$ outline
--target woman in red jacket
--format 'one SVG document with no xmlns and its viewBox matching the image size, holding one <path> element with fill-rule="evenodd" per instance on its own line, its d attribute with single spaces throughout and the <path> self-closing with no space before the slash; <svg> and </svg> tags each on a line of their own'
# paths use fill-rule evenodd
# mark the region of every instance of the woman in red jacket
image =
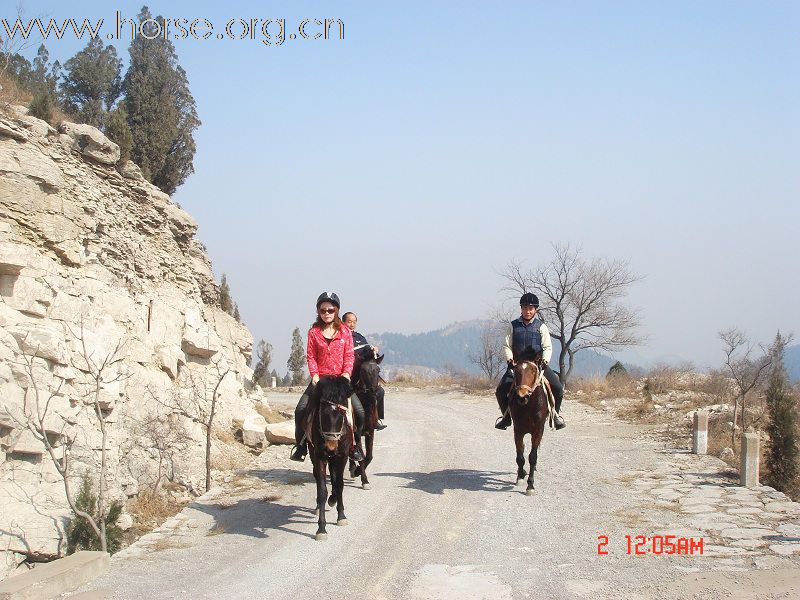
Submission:
<svg viewBox="0 0 800 600">
<path fill-rule="evenodd" d="M 330 292 L 323 292 L 317 299 L 317 318 L 308 333 L 306 358 L 312 380 L 302 396 L 295 410 L 295 432 L 296 444 L 293 448 L 290 459 L 302 462 L 307 452 L 307 444 L 304 438 L 303 422 L 310 394 L 322 375 L 343 376 L 350 380 L 354 362 L 354 356 L 352 335 L 348 327 L 344 326 L 339 316 L 340 302 L 337 294 Z M 355 414 L 356 440 L 360 437 L 364 414 L 362 405 L 354 393 L 350 399 Z M 362 452 L 355 446 L 351 457 L 358 462 L 365 460 Z"/>
</svg>

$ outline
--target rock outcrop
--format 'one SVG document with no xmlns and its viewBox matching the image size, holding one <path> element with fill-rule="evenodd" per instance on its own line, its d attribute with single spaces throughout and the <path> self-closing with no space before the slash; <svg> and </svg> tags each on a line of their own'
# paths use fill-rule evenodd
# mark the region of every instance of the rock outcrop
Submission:
<svg viewBox="0 0 800 600">
<path fill-rule="evenodd" d="M 259 443 L 253 396 L 248 390 L 252 336 L 244 326 L 217 307 L 219 293 L 207 253 L 195 236 L 198 224 L 163 192 L 143 179 L 133 162 L 117 166 L 119 148 L 94 127 L 64 123 L 56 130 L 17 107 L 0 112 L 0 532 L 4 562 L 0 561 L 0 578 L 22 557 L 57 555 L 64 547 L 64 529 L 68 514 L 62 481 L 41 440 L 23 426 L 34 418 L 37 396 L 41 413 L 48 401 L 44 428 L 59 460 L 68 452 L 74 490 L 85 473 L 97 484 L 102 439 L 94 400 L 107 425 L 108 486 L 110 498 L 123 501 L 166 476 L 191 492 L 202 491 L 204 480 L 204 430 L 198 421 L 216 390 L 218 399 L 214 429 L 224 433 L 234 421 L 249 423 L 248 442 Z"/>
</svg>

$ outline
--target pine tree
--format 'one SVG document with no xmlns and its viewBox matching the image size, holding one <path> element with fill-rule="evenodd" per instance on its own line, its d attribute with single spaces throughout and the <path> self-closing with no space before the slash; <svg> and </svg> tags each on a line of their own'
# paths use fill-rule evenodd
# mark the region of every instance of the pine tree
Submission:
<svg viewBox="0 0 800 600">
<path fill-rule="evenodd" d="M 305 365 L 306 357 L 303 348 L 303 342 L 299 327 L 295 327 L 292 336 L 292 342 L 290 355 L 287 361 L 287 366 L 292 375 L 291 380 L 291 385 L 301 384 L 305 379 Z"/>
<path fill-rule="evenodd" d="M 770 475 L 770 485 L 791 495 L 800 491 L 800 448 L 798 448 L 798 405 L 789 388 L 788 378 L 784 363 L 784 353 L 787 342 L 778 332 L 771 349 L 772 359 L 772 367 L 766 397 L 769 414 L 769 422 L 767 428 L 769 436 L 767 463 Z"/>
<path fill-rule="evenodd" d="M 193 132 L 200 124 L 194 99 L 190 92 L 186 73 L 178 63 L 178 57 L 172 42 L 162 36 L 152 39 L 156 26 L 151 23 L 145 25 L 145 35 L 136 36 L 130 47 L 130 65 L 123 83 L 128 118 L 133 140 L 132 159 L 140 166 L 145 177 L 168 194 L 172 194 L 194 170 L 192 163 L 195 151 Z M 137 18 L 140 23 L 153 18 L 145 5 Z M 159 16 L 156 20 L 164 23 L 164 18 Z"/>
<path fill-rule="evenodd" d="M 291 385 L 292 385 L 292 376 L 287 372 L 279 384 L 283 387 L 287 387 Z"/>
<path fill-rule="evenodd" d="M 127 120 L 127 113 L 125 109 L 124 103 L 121 103 L 107 115 L 105 130 L 106 135 L 120 147 L 120 164 L 123 164 L 130 159 L 130 155 L 132 143 L 132 135 Z"/>
<path fill-rule="evenodd" d="M 53 115 L 52 110 L 53 108 L 50 94 L 45 89 L 37 90 L 28 106 L 29 114 L 34 117 L 41 119 L 48 122 L 52 121 Z"/>
<path fill-rule="evenodd" d="M 230 288 L 225 274 L 223 273 L 221 278 L 220 291 L 220 308 L 230 315 L 233 315 L 234 309 L 234 305 L 231 297 Z"/>
<path fill-rule="evenodd" d="M 606 376 L 608 378 L 610 377 L 627 375 L 627 370 L 624 366 L 620 361 L 616 361 L 609 369 Z"/>
<path fill-rule="evenodd" d="M 121 61 L 117 56 L 114 46 L 103 47 L 103 42 L 98 38 L 92 38 L 84 49 L 68 60 L 64 65 L 66 73 L 60 87 L 65 108 L 79 117 L 82 122 L 101 128 L 105 126 L 107 114 L 121 94 Z"/>
<path fill-rule="evenodd" d="M 269 365 L 271 361 L 273 346 L 262 339 L 257 343 L 256 352 L 257 362 L 254 369 L 253 382 L 268 388 L 268 383 L 267 378 Z"/>
</svg>

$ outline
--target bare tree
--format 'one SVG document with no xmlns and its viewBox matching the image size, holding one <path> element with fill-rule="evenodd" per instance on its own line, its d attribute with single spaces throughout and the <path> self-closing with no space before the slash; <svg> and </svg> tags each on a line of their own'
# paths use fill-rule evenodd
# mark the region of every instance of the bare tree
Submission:
<svg viewBox="0 0 800 600">
<path fill-rule="evenodd" d="M 221 366 L 221 359 L 212 363 L 215 369 L 215 376 L 213 381 L 209 381 L 204 377 L 200 379 L 188 370 L 183 388 L 172 395 L 167 404 L 171 410 L 199 424 L 204 428 L 205 436 L 205 491 L 209 491 L 211 487 L 211 451 L 213 426 L 219 395 L 219 389 L 230 368 Z"/>
<path fill-rule="evenodd" d="M 738 408 L 741 407 L 741 430 L 745 432 L 745 412 L 747 395 L 762 382 L 768 373 L 768 369 L 772 361 L 771 353 L 761 346 L 761 356 L 753 357 L 755 346 L 742 331 L 736 328 L 731 328 L 718 333 L 724 345 L 725 365 L 734 382 L 736 394 L 734 401 L 733 429 L 731 440 L 732 448 L 735 444 L 737 416 Z"/>
<path fill-rule="evenodd" d="M 558 363 L 561 383 L 566 384 L 574 366 L 574 358 L 579 351 L 589 348 L 612 351 L 640 344 L 644 339 L 635 332 L 641 323 L 638 313 L 623 303 L 631 285 L 641 279 L 633 273 L 627 261 L 598 258 L 589 260 L 584 258 L 580 249 L 573 248 L 569 245 L 553 244 L 554 257 L 530 270 L 524 270 L 520 262 L 511 262 L 501 275 L 509 282 L 505 290 L 520 294 L 533 291 L 541 299 L 540 311 L 544 319 L 552 324 L 549 328 L 551 337 L 561 342 Z"/>
<path fill-rule="evenodd" d="M 98 359 L 87 347 L 82 321 L 80 335 L 70 331 L 81 344 L 77 367 L 89 376 L 85 385 L 86 391 L 81 398 L 84 405 L 93 408 L 101 433 L 99 484 L 96 515 L 92 515 L 78 508 L 70 483 L 71 471 L 70 452 L 73 441 L 65 434 L 66 420 L 60 432 L 53 431 L 52 425 L 54 414 L 51 410 L 53 401 L 60 396 L 64 380 L 58 377 L 58 383 L 48 391 L 40 388 L 39 379 L 35 373 L 39 347 L 31 354 L 23 351 L 21 355 L 22 367 L 29 381 L 29 387 L 24 400 L 21 414 L 4 405 L 3 411 L 20 426 L 27 429 L 44 447 L 63 482 L 67 502 L 76 517 L 85 519 L 100 541 L 102 551 L 107 551 L 106 521 L 107 513 L 106 505 L 107 441 L 108 436 L 107 419 L 110 409 L 101 402 L 101 392 L 104 386 L 123 380 L 127 375 L 116 370 L 116 365 L 123 359 L 122 352 L 125 343 L 121 337 L 115 347 Z M 59 441 L 64 445 L 63 456 L 59 457 L 55 446 Z M 20 348 L 27 347 L 24 340 Z"/>
<path fill-rule="evenodd" d="M 488 379 L 493 380 L 499 377 L 505 364 L 502 348 L 503 343 L 502 334 L 498 329 L 497 325 L 493 323 L 484 325 L 481 332 L 480 344 L 476 351 L 468 353 L 468 358 L 472 363 L 477 365 Z"/>
<path fill-rule="evenodd" d="M 187 449 L 191 442 L 191 438 L 178 422 L 177 415 L 152 413 L 145 414 L 141 420 L 136 422 L 133 429 L 135 442 L 137 446 L 146 450 L 154 450 L 158 456 L 157 476 L 153 486 L 153 493 L 158 494 L 164 479 L 172 480 L 174 475 L 174 466 L 175 456 Z M 155 394 L 151 390 L 147 391 L 155 398 Z"/>
</svg>

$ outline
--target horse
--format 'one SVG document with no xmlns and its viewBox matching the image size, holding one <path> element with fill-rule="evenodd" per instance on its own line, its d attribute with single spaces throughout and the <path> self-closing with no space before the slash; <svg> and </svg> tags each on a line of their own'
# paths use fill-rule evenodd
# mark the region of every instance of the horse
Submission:
<svg viewBox="0 0 800 600">
<path fill-rule="evenodd" d="M 353 443 L 353 431 L 348 421 L 349 399 L 353 389 L 346 377 L 322 376 L 315 388 L 309 403 L 308 416 L 306 420 L 306 434 L 309 444 L 309 452 L 317 487 L 317 504 L 318 528 L 315 539 L 321 541 L 327 538 L 326 525 L 325 504 L 337 507 L 337 526 L 347 525 L 343 502 L 344 471 Z M 329 465 L 332 492 L 328 498 L 326 478 L 326 470 Z"/>
<path fill-rule="evenodd" d="M 362 450 L 365 460 L 358 464 L 350 459 L 350 475 L 355 478 L 360 475 L 361 479 L 362 489 L 370 489 L 370 484 L 366 474 L 366 467 L 372 462 L 373 455 L 374 436 L 378 420 L 377 407 L 377 395 L 379 390 L 380 374 L 380 364 L 383 359 L 383 354 L 376 358 L 371 351 L 366 358 L 361 358 L 357 353 L 353 371 L 354 389 L 362 403 L 364 410 L 363 438 L 366 451 Z"/>
<path fill-rule="evenodd" d="M 541 352 L 530 359 L 519 360 L 514 367 L 514 383 L 509 391 L 509 406 L 512 419 L 516 449 L 517 483 L 526 477 L 524 452 L 525 446 L 524 437 L 530 433 L 532 446 L 529 458 L 530 473 L 527 482 L 526 495 L 532 495 L 534 490 L 534 472 L 536 468 L 538 450 L 550 410 L 549 401 L 550 394 L 545 390 L 544 368 L 541 362 Z"/>
</svg>

